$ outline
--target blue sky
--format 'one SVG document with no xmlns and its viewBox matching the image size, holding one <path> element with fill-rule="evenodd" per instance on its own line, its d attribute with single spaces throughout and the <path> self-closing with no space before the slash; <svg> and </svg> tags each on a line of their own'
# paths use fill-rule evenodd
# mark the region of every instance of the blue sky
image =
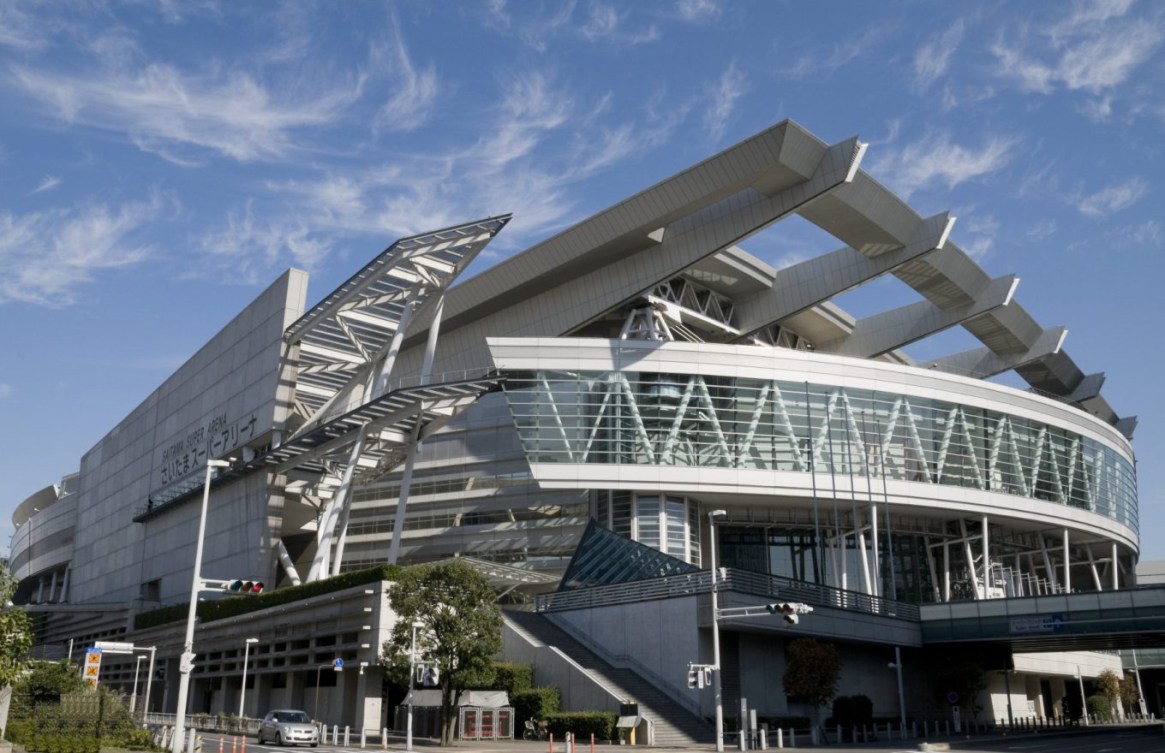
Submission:
<svg viewBox="0 0 1165 753">
<path fill-rule="evenodd" d="M 1165 524 L 1165 415 L 1158 389 L 1165 220 L 1161 215 L 1165 134 L 1165 5 L 1150 2 L 886 3 L 721 2 L 717 0 L 439 3 L 0 2 L 0 537 L 0 552 L 8 547 L 11 509 L 27 495 L 76 469 L 83 454 L 287 266 L 312 272 L 311 304 L 399 236 L 509 211 L 514 219 L 471 273 L 787 117 L 831 143 L 856 134 L 870 145 L 863 167 L 926 215 L 949 209 L 959 218 L 952 237 L 992 275 L 1019 274 L 1017 298 L 1044 326 L 1067 325 L 1066 349 L 1086 373 L 1107 372 L 1104 394 L 1120 415 L 1137 414 L 1142 533 L 1160 532 Z M 797 218 L 756 236 L 744 246 L 778 267 L 836 247 L 836 242 Z M 887 278 L 840 301 L 858 315 L 917 299 L 901 283 Z M 917 358 L 941 356 L 976 344 L 959 330 L 911 348 Z M 1165 559 L 1165 537 L 1145 535 L 1143 559 Z"/>
</svg>

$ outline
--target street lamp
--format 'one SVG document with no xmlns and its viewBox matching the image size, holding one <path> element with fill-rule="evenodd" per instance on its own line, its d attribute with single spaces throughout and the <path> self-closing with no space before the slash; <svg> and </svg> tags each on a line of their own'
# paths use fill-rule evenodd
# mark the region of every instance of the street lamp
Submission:
<svg viewBox="0 0 1165 753">
<path fill-rule="evenodd" d="M 411 625 L 412 632 L 411 637 L 410 660 L 407 698 L 406 751 L 413 751 L 413 689 L 416 658 L 416 629 L 426 627 L 422 621 L 414 621 Z"/>
<path fill-rule="evenodd" d="M 896 670 L 897 680 L 897 687 L 900 715 L 900 732 L 903 739 L 905 739 L 905 722 L 906 720 L 905 713 L 903 683 L 903 674 L 900 647 L 895 646 L 895 661 L 888 666 Z"/>
<path fill-rule="evenodd" d="M 717 582 L 716 541 L 715 518 L 726 515 L 726 509 L 717 509 L 708 512 L 710 546 L 712 626 L 713 646 L 713 686 L 715 709 L 715 721 L 716 749 L 717 753 L 723 753 L 724 745 L 721 668 Z"/>
<path fill-rule="evenodd" d="M 146 657 L 143 655 L 138 655 L 136 658 L 136 662 L 134 678 L 133 689 L 130 701 L 130 715 L 134 713 L 136 706 L 138 682 L 138 677 L 141 661 Z"/>
<path fill-rule="evenodd" d="M 201 569 L 210 487 L 213 469 L 230 467 L 230 463 L 224 460 L 208 459 L 206 470 L 194 561 L 191 590 L 184 644 L 184 650 L 180 658 L 179 670 L 180 674 L 172 749 L 174 753 L 182 753 L 185 743 L 185 717 L 188 700 L 190 677 L 193 667 L 194 654 L 192 649 L 198 597 L 201 584 Z"/>
<path fill-rule="evenodd" d="M 319 722 L 319 673 L 322 673 L 325 667 L 329 667 L 334 671 L 341 671 L 345 664 L 338 659 L 329 664 L 321 664 L 316 669 L 316 708 L 312 712 L 312 716 L 316 716 L 316 722 Z"/>
<path fill-rule="evenodd" d="M 247 671 L 249 655 L 249 646 L 259 642 L 258 638 L 253 637 L 245 639 L 245 646 L 244 661 L 240 694 L 239 709 L 238 718 L 242 719 L 244 715 L 244 711 L 245 689 L 247 677 Z"/>
</svg>

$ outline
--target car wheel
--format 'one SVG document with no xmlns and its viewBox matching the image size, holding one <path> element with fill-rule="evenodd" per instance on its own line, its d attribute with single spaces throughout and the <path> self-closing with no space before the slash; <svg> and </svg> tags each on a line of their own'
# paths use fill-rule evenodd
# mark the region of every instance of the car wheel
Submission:
<svg viewBox="0 0 1165 753">
<path fill-rule="evenodd" d="M 277 732 L 274 743 L 278 746 L 282 746 L 284 743 L 280 732 Z"/>
<path fill-rule="evenodd" d="M 257 742 L 258 744 L 262 744 L 264 743 L 264 739 L 263 734 L 261 728 L 257 734 Z"/>
</svg>

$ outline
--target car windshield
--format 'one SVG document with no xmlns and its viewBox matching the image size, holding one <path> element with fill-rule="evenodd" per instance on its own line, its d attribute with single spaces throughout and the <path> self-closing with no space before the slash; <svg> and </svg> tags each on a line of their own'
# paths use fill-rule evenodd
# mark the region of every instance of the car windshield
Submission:
<svg viewBox="0 0 1165 753">
<path fill-rule="evenodd" d="M 274 712 L 274 721 L 281 723 L 303 723 L 305 724 L 311 722 L 305 712 L 299 711 L 281 711 L 279 712 Z"/>
</svg>

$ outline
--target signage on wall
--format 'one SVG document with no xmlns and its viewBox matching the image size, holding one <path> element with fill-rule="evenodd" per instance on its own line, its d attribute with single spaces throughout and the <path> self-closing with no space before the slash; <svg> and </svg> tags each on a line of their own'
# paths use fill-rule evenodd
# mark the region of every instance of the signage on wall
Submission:
<svg viewBox="0 0 1165 753">
<path fill-rule="evenodd" d="M 211 418 L 203 425 L 190 430 L 185 436 L 180 436 L 161 449 L 160 460 L 160 478 L 157 486 L 166 486 L 194 472 L 204 469 L 208 457 L 220 457 L 255 437 L 258 420 L 254 412 L 248 417 L 232 422 L 222 413 Z"/>
</svg>

